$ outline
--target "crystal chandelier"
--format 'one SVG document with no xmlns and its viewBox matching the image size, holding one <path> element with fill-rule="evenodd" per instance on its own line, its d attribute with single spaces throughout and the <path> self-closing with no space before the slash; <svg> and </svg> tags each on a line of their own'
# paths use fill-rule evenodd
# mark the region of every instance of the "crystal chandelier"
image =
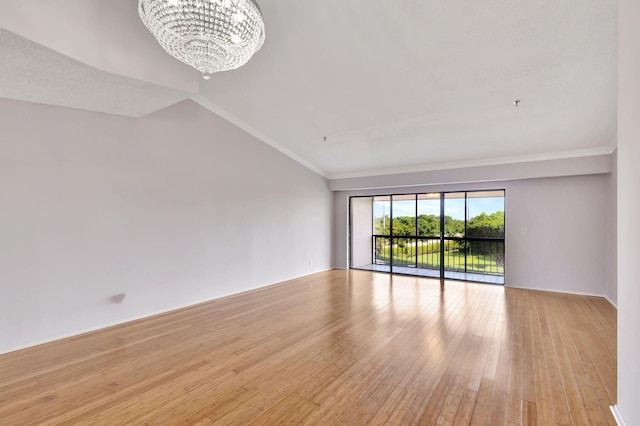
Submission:
<svg viewBox="0 0 640 426">
<path fill-rule="evenodd" d="M 259 6 L 254 0 L 139 0 L 139 14 L 144 24 L 168 53 L 183 62 L 192 66 L 203 73 L 205 79 L 216 72 L 235 69 L 247 63 L 254 53 L 260 49 L 265 39 L 264 24 Z"/>
</svg>

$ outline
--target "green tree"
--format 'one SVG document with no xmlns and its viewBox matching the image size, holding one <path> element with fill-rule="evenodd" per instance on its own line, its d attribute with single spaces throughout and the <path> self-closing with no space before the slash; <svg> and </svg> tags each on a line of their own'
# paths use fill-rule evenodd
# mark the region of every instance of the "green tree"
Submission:
<svg viewBox="0 0 640 426">
<path fill-rule="evenodd" d="M 488 215 L 484 212 L 470 219 L 467 225 L 467 236 L 479 238 L 490 238 L 502 239 L 505 235 L 505 223 L 503 210 Z M 469 247 L 470 253 L 478 255 L 489 256 L 496 261 L 497 264 L 503 264 L 504 261 L 503 256 L 504 248 L 502 242 L 469 241 Z"/>
<path fill-rule="evenodd" d="M 504 238 L 504 211 L 499 211 L 488 215 L 484 212 L 470 219 L 467 225 L 467 236 L 471 237 L 492 238 Z"/>
<path fill-rule="evenodd" d="M 398 236 L 415 236 L 415 217 L 409 216 L 401 216 L 393 219 L 393 235 Z"/>
<path fill-rule="evenodd" d="M 450 216 L 445 216 L 444 221 L 445 235 L 450 237 L 457 236 L 464 236 L 464 220 L 454 219 Z"/>
<path fill-rule="evenodd" d="M 423 236 L 440 236 L 440 220 L 439 216 L 423 214 L 418 216 L 418 235 Z"/>
</svg>

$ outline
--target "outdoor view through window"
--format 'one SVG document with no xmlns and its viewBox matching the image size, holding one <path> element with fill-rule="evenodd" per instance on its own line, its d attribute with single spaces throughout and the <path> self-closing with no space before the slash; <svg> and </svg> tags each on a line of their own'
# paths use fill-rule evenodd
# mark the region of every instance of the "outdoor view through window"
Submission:
<svg viewBox="0 0 640 426">
<path fill-rule="evenodd" d="M 357 197 L 350 197 L 350 267 L 354 268 L 395 273 L 504 284 L 505 258 L 505 190 L 500 190 L 481 191 L 440 192 L 412 194 Z"/>
</svg>

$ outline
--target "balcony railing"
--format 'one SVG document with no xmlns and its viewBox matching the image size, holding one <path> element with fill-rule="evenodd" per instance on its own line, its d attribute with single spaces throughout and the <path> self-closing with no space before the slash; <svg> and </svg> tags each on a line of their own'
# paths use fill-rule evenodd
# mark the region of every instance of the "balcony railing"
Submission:
<svg viewBox="0 0 640 426">
<path fill-rule="evenodd" d="M 425 237 L 373 235 L 372 263 L 397 266 L 439 270 L 442 260 L 444 260 L 444 270 L 449 271 L 475 273 L 493 275 L 504 275 L 504 239 L 493 239 L 465 237 L 445 237 L 443 241 L 438 237 Z M 442 248 L 445 255 L 440 254 Z"/>
</svg>

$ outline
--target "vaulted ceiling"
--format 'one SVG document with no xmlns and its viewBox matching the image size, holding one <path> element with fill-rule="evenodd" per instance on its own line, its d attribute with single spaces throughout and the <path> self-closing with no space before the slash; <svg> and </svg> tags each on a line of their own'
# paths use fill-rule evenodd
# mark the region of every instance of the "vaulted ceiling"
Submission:
<svg viewBox="0 0 640 426">
<path fill-rule="evenodd" d="M 260 2 L 266 25 L 266 44 L 246 66 L 202 80 L 198 74 L 162 51 L 137 17 L 137 0 L 77 0 L 55 5 L 45 0 L 10 0 L 0 4 L 0 97 L 140 117 L 190 98 L 327 177 L 334 178 L 426 170 L 458 166 L 586 156 L 612 152 L 616 141 L 617 9 L 616 0 L 566 0 L 465 2 L 353 0 L 297 1 L 273 0 Z"/>
</svg>

